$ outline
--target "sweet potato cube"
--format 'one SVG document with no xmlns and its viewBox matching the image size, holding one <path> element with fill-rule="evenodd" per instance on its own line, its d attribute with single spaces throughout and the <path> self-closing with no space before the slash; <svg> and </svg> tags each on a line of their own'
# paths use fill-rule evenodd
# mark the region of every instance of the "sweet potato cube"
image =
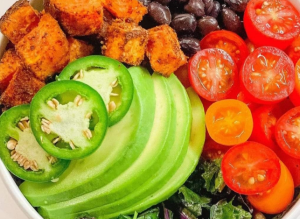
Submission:
<svg viewBox="0 0 300 219">
<path fill-rule="evenodd" d="M 56 20 L 49 14 L 45 13 L 42 17 L 38 25 L 39 26 L 34 29 L 28 34 L 16 45 L 16 49 L 17 53 L 22 59 L 25 65 L 35 74 L 38 79 L 42 80 L 42 81 L 51 76 L 55 73 L 61 71 L 65 67 L 69 60 L 69 44 L 67 39 Z"/>
<path fill-rule="evenodd" d="M 141 3 L 137 0 L 104 0 L 104 7 L 113 15 L 117 18 L 123 19 L 137 23 L 139 23 L 147 12 L 147 8 Z"/>
<path fill-rule="evenodd" d="M 21 59 L 19 58 L 14 50 L 15 49 L 8 49 L 4 54 L 0 62 L 0 93 L 1 93 L 5 90 L 9 83 L 15 73 L 19 71 L 23 68 Z"/>
<path fill-rule="evenodd" d="M 80 0 L 82 1 L 74 0 L 44 0 L 44 6 L 45 10 L 51 14 L 55 19 L 59 21 L 63 28 L 69 35 L 74 36 L 83 36 L 95 34 L 99 32 L 103 22 L 103 8 L 101 0 Z"/>
<path fill-rule="evenodd" d="M 76 39 L 71 37 L 69 37 L 68 40 L 69 44 L 70 62 L 71 62 L 79 58 L 87 56 L 92 54 L 94 50 L 94 47 L 86 42 L 81 40 Z"/>
<path fill-rule="evenodd" d="M 177 69 L 184 64 L 187 63 L 187 59 L 183 52 L 181 51 L 179 42 L 177 36 L 175 32 L 172 28 L 167 25 L 161 25 L 148 30 L 149 36 L 149 41 L 148 41 L 146 54 L 150 61 L 151 66 L 154 71 L 158 72 L 167 77 L 171 75 Z"/>
<path fill-rule="evenodd" d="M 132 65 L 139 65 L 143 61 L 145 53 L 148 40 L 148 34 L 146 30 L 139 26 L 134 23 L 128 23 L 119 20 L 112 23 L 108 28 L 105 40 L 105 44 L 102 48 L 104 55 L 118 60 L 125 63 Z"/>
<path fill-rule="evenodd" d="M 34 28 L 38 25 L 39 20 L 39 16 L 37 11 L 32 8 L 29 4 L 27 0 L 19 0 L 4 14 L 0 20 L 0 29 L 3 34 L 14 44 L 16 44 L 27 34 Z"/>
<path fill-rule="evenodd" d="M 24 70 L 19 71 L 15 74 L 14 75 L 7 88 L 2 94 L 0 98 L 0 103 L 6 107 L 7 108 L 23 104 L 28 104 L 36 93 L 42 88 L 45 84 L 34 77 L 32 73 L 28 71 L 23 69 Z"/>
</svg>

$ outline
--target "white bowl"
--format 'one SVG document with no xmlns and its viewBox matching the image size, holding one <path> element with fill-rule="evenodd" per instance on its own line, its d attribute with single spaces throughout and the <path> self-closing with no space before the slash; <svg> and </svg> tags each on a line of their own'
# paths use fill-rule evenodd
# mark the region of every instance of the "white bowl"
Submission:
<svg viewBox="0 0 300 219">
<path fill-rule="evenodd" d="M 15 183 L 13 179 L 1 160 L 0 161 L 0 175 L 9 191 L 15 200 L 19 205 L 24 212 L 29 218 L 36 219 L 43 219 L 30 204 L 23 195 L 20 191 L 18 187 Z M 285 216 L 283 219 L 300 219 L 300 199 L 293 207 Z M 4 13 L 3 9 L 7 8 L 13 4 L 17 0 L 5 0 L 5 2 L 2 0 L 0 3 L 0 15 L 1 17 L 3 12 Z M 8 41 L 0 32 L 0 57 L 2 56 Z M 42 0 L 31 0 L 31 3 L 35 8 L 40 9 L 42 8 Z M 295 6 L 300 12 L 300 0 L 290 0 Z"/>
</svg>

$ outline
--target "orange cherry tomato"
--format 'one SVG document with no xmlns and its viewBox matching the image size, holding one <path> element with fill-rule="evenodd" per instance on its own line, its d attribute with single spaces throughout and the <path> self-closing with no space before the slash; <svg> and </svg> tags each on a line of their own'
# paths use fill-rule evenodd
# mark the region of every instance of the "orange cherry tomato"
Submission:
<svg viewBox="0 0 300 219">
<path fill-rule="evenodd" d="M 293 179 L 289 171 L 285 165 L 281 162 L 280 163 L 281 169 L 281 173 L 280 178 L 277 184 L 271 189 L 267 192 L 260 194 L 248 196 L 248 199 L 252 206 L 258 210 L 264 213 L 271 214 L 276 214 L 284 211 L 286 208 L 291 202 L 293 198 L 294 192 L 294 186 Z"/>
<path fill-rule="evenodd" d="M 218 143 L 224 145 L 230 146 L 239 144 L 247 141 L 250 136 L 252 132 L 253 126 L 253 121 L 251 112 L 248 106 L 244 103 L 238 100 L 230 99 L 226 99 L 213 103 L 207 110 L 205 119 L 206 123 L 207 130 L 211 138 Z"/>
<path fill-rule="evenodd" d="M 293 91 L 290 95 L 289 97 L 292 102 L 295 106 L 300 106 L 300 58 L 299 60 L 296 64 L 295 69 L 295 87 Z"/>
</svg>

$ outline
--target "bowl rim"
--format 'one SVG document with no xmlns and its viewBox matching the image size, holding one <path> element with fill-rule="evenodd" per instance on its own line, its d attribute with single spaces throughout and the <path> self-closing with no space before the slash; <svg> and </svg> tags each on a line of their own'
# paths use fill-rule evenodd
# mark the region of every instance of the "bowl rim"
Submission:
<svg viewBox="0 0 300 219">
<path fill-rule="evenodd" d="M 0 176 L 9 192 L 25 214 L 30 218 L 35 219 L 43 219 L 41 216 L 27 200 L 23 195 L 19 189 L 19 188 L 12 177 L 10 173 L 6 168 L 1 159 L 0 160 Z M 300 219 L 300 200 L 298 200 L 288 212 L 284 215 L 283 219 Z M 2 57 L 8 42 L 7 38 L 3 36 L 1 32 L 0 33 L 0 57 Z M 42 4 L 40 4 L 44 1 L 38 0 L 30 0 L 31 4 L 36 8 L 41 10 L 42 8 Z M 289 0 L 298 10 L 300 13 L 300 0 Z M 17 0 L 12 0 L 15 1 Z"/>
</svg>

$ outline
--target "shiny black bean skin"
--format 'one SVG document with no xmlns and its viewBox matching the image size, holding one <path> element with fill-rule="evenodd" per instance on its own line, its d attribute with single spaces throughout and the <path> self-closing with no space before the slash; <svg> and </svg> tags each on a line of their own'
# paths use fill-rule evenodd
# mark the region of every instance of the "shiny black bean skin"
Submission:
<svg viewBox="0 0 300 219">
<path fill-rule="evenodd" d="M 175 16 L 171 23 L 171 25 L 175 31 L 179 34 L 187 34 L 192 33 L 195 31 L 197 24 L 195 17 L 191 14 L 180 14 L 176 16 Z"/>
<path fill-rule="evenodd" d="M 163 5 L 167 5 L 172 1 L 170 0 L 156 0 L 154 1 L 158 2 Z"/>
<path fill-rule="evenodd" d="M 197 26 L 199 30 L 203 37 L 204 36 L 208 34 L 213 31 L 219 30 L 220 28 L 220 27 L 216 18 L 210 16 L 206 16 L 198 20 L 197 25 Z"/>
<path fill-rule="evenodd" d="M 168 24 L 168 26 L 171 22 L 171 17 L 172 19 L 171 13 L 168 7 L 166 6 L 164 6 L 157 2 L 151 2 L 148 6 L 148 12 L 150 16 L 153 20 L 159 24 Z"/>
<path fill-rule="evenodd" d="M 184 38 L 180 38 L 179 40 L 182 51 L 188 56 L 192 56 L 193 55 L 199 51 L 200 51 L 200 43 L 198 39 L 189 37 L 182 37 Z"/>
<path fill-rule="evenodd" d="M 211 16 L 215 18 L 217 18 L 221 10 L 221 5 L 218 1 L 214 1 L 213 3 L 214 5 L 210 13 L 206 15 L 208 15 Z"/>
<path fill-rule="evenodd" d="M 140 1 L 143 5 L 147 7 L 151 2 L 151 0 L 139 0 L 139 3 Z"/>
<path fill-rule="evenodd" d="M 203 1 L 205 5 L 205 11 L 206 15 L 210 14 L 214 6 L 213 0 L 203 0 Z"/>
<path fill-rule="evenodd" d="M 231 9 L 237 12 L 244 12 L 246 8 L 247 4 L 250 1 L 248 0 L 223 0 L 229 5 L 230 9 Z"/>
<path fill-rule="evenodd" d="M 189 0 L 188 4 L 184 6 L 184 9 L 186 12 L 194 14 L 196 17 L 200 17 L 205 15 L 205 5 L 203 1 L 201 0 Z"/>
<path fill-rule="evenodd" d="M 235 12 L 228 8 L 223 8 L 221 11 L 221 15 L 224 27 L 228 30 L 234 32 L 238 34 L 242 32 L 242 23 L 239 17 Z"/>
</svg>

